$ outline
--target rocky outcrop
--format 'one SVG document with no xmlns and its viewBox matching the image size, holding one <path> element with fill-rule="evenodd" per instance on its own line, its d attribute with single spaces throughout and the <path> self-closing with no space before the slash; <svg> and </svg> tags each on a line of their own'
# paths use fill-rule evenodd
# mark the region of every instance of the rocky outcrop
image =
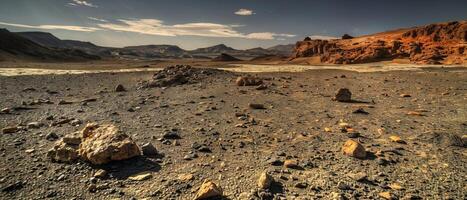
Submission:
<svg viewBox="0 0 467 200">
<path fill-rule="evenodd" d="M 466 62 L 467 58 L 467 53 L 465 50 L 467 47 L 467 21 L 462 21 L 438 24 L 433 24 L 422 27 L 398 30 L 353 38 L 345 36 L 345 38 L 332 40 L 308 40 L 300 41 L 296 43 L 295 51 L 291 59 L 318 56 L 323 63 L 340 64 L 349 64 L 366 63 L 390 60 L 398 58 L 409 59 L 412 63 L 421 64 L 462 64 Z"/>
</svg>

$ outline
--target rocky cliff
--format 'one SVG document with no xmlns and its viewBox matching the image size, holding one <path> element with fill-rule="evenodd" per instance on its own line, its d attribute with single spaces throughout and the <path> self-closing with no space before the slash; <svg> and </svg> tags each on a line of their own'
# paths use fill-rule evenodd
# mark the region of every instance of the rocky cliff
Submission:
<svg viewBox="0 0 467 200">
<path fill-rule="evenodd" d="M 455 22 L 433 24 L 425 26 L 406 29 L 402 29 L 369 35 L 352 38 L 350 37 L 344 37 L 347 39 L 323 40 L 312 40 L 300 41 L 296 43 L 294 54 L 292 55 L 291 59 L 319 56 L 322 63 L 343 64 L 350 64 L 376 62 L 401 58 L 409 59 L 411 63 L 422 64 L 462 64 L 467 62 L 467 21 L 457 21 Z"/>
</svg>

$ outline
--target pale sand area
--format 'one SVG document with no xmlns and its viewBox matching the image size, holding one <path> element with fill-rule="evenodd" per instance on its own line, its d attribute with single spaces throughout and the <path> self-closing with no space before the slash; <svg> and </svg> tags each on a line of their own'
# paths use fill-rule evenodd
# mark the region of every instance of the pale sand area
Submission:
<svg viewBox="0 0 467 200">
<path fill-rule="evenodd" d="M 210 68 L 215 68 L 228 71 L 237 72 L 255 73 L 278 72 L 302 72 L 308 70 L 344 70 L 365 73 L 376 72 L 399 71 L 421 71 L 425 68 L 444 68 L 448 69 L 457 68 L 464 72 L 467 66 L 445 65 L 424 65 L 402 64 L 391 64 L 379 65 L 371 64 L 349 65 L 308 65 L 276 64 L 272 65 L 256 64 L 231 64 L 226 67 L 218 67 L 210 66 Z M 106 69 L 69 69 L 71 70 L 63 69 L 52 69 L 30 68 L 0 68 L 0 76 L 11 76 L 34 75 L 41 75 L 56 74 L 56 75 L 69 74 L 104 73 L 114 73 L 137 72 L 142 72 L 147 71 L 149 72 L 161 70 L 163 68 L 148 68 Z"/>
</svg>

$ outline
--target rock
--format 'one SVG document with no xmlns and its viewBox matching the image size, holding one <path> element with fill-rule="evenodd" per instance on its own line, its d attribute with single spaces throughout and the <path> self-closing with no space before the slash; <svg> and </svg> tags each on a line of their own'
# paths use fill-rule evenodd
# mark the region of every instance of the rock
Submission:
<svg viewBox="0 0 467 200">
<path fill-rule="evenodd" d="M 402 190 L 403 188 L 400 184 L 396 183 L 393 183 L 389 185 L 390 188 L 394 190 Z"/>
<path fill-rule="evenodd" d="M 262 104 L 252 103 L 250 103 L 248 104 L 250 108 L 255 109 L 265 109 L 265 106 Z"/>
<path fill-rule="evenodd" d="M 166 132 L 162 137 L 165 139 L 181 139 L 180 135 L 176 132 L 174 131 L 168 131 L 170 132 Z"/>
<path fill-rule="evenodd" d="M 219 197 L 223 195 L 223 193 L 222 188 L 219 187 L 214 183 L 210 181 L 204 181 L 200 188 L 199 189 L 194 199 L 197 200 L 207 199 L 210 198 L 215 197 Z"/>
<path fill-rule="evenodd" d="M 340 38 L 344 40 L 348 39 L 352 39 L 355 37 L 348 35 L 350 34 L 345 34 Z"/>
<path fill-rule="evenodd" d="M 400 94 L 400 97 L 411 97 L 411 95 L 409 94 Z"/>
<path fill-rule="evenodd" d="M 325 127 L 324 130 L 326 132 L 332 132 L 332 129 L 328 127 Z"/>
<path fill-rule="evenodd" d="M 349 174 L 348 176 L 354 180 L 359 182 L 362 181 L 366 180 L 367 178 L 367 174 L 364 172 L 361 172 L 357 173 Z"/>
<path fill-rule="evenodd" d="M 19 128 L 15 126 L 13 127 L 8 127 L 2 128 L 2 133 L 4 134 L 15 133 L 19 131 Z"/>
<path fill-rule="evenodd" d="M 237 86 L 258 86 L 262 84 L 263 82 L 260 78 L 248 76 L 241 76 L 243 77 L 238 77 L 235 82 Z"/>
<path fill-rule="evenodd" d="M 268 88 L 268 86 L 264 84 L 262 84 L 258 86 L 254 89 L 259 90 L 264 90 Z"/>
<path fill-rule="evenodd" d="M 389 137 L 390 141 L 393 142 L 404 144 L 406 144 L 406 143 L 405 141 L 400 138 L 402 137 L 395 135 L 393 135 Z"/>
<path fill-rule="evenodd" d="M 66 105 L 71 104 L 73 103 L 65 100 L 60 100 L 58 103 L 58 105 Z"/>
<path fill-rule="evenodd" d="M 11 109 L 9 108 L 4 108 L 0 110 L 0 113 L 3 114 L 10 114 L 11 113 Z"/>
<path fill-rule="evenodd" d="M 31 122 L 27 124 L 27 128 L 30 129 L 37 129 L 41 127 L 43 125 L 39 122 Z"/>
<path fill-rule="evenodd" d="M 62 139 L 64 143 L 74 145 L 78 145 L 80 144 L 82 139 L 81 140 L 80 132 L 76 132 L 74 133 L 68 134 L 63 137 Z"/>
<path fill-rule="evenodd" d="M 73 119 L 75 120 L 70 121 L 70 125 L 75 126 L 82 124 L 81 120 L 77 119 Z"/>
<path fill-rule="evenodd" d="M 100 169 L 96 171 L 93 176 L 97 178 L 105 178 L 107 175 L 107 171 L 103 169 Z"/>
<path fill-rule="evenodd" d="M 141 181 L 146 180 L 152 178 L 152 176 L 151 172 L 143 172 L 136 174 L 128 177 L 129 180 L 137 181 Z"/>
<path fill-rule="evenodd" d="M 101 125 L 93 123 L 87 124 L 85 128 L 81 131 L 82 135 L 82 141 L 79 148 L 79 154 L 83 159 L 88 161 L 94 164 L 104 164 L 113 161 L 124 160 L 130 158 L 141 155 L 140 150 L 136 143 L 127 135 L 123 133 L 119 132 L 118 128 L 111 124 L 105 124 Z"/>
<path fill-rule="evenodd" d="M 393 200 L 397 199 L 397 197 L 391 193 L 389 192 L 382 192 L 378 194 L 379 196 L 385 199 L 389 200 Z"/>
<path fill-rule="evenodd" d="M 126 91 L 125 87 L 121 84 L 118 84 L 115 88 L 115 92 L 125 92 Z"/>
<path fill-rule="evenodd" d="M 351 102 L 351 96 L 352 94 L 349 89 L 345 88 L 340 88 L 342 89 L 339 89 L 335 97 L 334 96 L 334 100 L 338 101 L 339 102 Z"/>
<path fill-rule="evenodd" d="M 293 186 L 296 188 L 303 189 L 307 188 L 308 184 L 305 182 L 301 182 L 297 183 Z"/>
<path fill-rule="evenodd" d="M 366 151 L 364 147 L 359 143 L 353 140 L 350 139 L 346 141 L 342 148 L 342 150 L 343 154 L 349 156 L 362 159 L 366 158 Z"/>
<path fill-rule="evenodd" d="M 156 156 L 158 154 L 157 150 L 153 145 L 152 143 L 146 143 L 141 146 L 141 147 L 143 155 L 148 156 Z"/>
<path fill-rule="evenodd" d="M 78 151 L 79 145 L 69 144 L 65 143 L 62 139 L 55 143 L 54 147 L 47 152 L 47 156 L 52 160 L 58 162 L 72 162 L 78 159 L 79 158 Z"/>
<path fill-rule="evenodd" d="M 299 163 L 295 160 L 285 160 L 284 163 L 284 167 L 289 168 L 295 169 L 299 167 L 298 164 Z"/>
<path fill-rule="evenodd" d="M 25 153 L 32 153 L 36 150 L 34 149 L 29 149 L 25 150 Z"/>
<path fill-rule="evenodd" d="M 348 184 L 343 182 L 339 182 L 337 185 L 337 188 L 341 190 L 350 190 L 351 188 L 349 184 L 348 186 Z"/>
<path fill-rule="evenodd" d="M 410 111 L 406 114 L 408 115 L 417 116 L 425 116 L 425 115 L 419 112 L 414 111 Z"/>
<path fill-rule="evenodd" d="M 21 189 L 25 186 L 24 185 L 22 181 L 18 181 L 11 184 L 10 184 L 3 188 L 2 189 L 1 191 L 4 192 L 13 192 L 17 190 Z"/>
<path fill-rule="evenodd" d="M 370 113 L 366 111 L 362 108 L 359 108 L 351 113 L 356 114 L 362 114 L 367 115 Z"/>
<path fill-rule="evenodd" d="M 194 175 L 190 173 L 191 174 L 182 174 L 178 176 L 178 180 L 182 181 L 183 182 L 188 182 L 194 179 Z"/>
<path fill-rule="evenodd" d="M 261 173 L 259 178 L 257 182 L 257 186 L 261 189 L 268 189 L 270 187 L 274 180 L 272 176 L 265 171 Z"/>
<path fill-rule="evenodd" d="M 158 72 L 153 76 L 152 80 L 140 82 L 138 89 L 144 88 L 161 87 L 168 87 L 177 85 L 181 85 L 191 83 L 195 83 L 200 80 L 204 79 L 208 77 L 212 77 L 213 74 L 218 73 L 223 73 L 223 71 L 214 69 L 210 69 L 194 68 L 188 65 L 177 65 L 173 66 L 169 66 Z"/>
<path fill-rule="evenodd" d="M 47 139 L 45 140 L 53 141 L 57 140 L 59 137 L 55 132 L 51 132 L 47 134 L 45 138 Z"/>
</svg>

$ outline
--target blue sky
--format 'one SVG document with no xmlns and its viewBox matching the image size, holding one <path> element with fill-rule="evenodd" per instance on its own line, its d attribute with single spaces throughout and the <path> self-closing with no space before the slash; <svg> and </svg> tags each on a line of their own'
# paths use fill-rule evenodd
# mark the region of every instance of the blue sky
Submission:
<svg viewBox="0 0 467 200">
<path fill-rule="evenodd" d="M 409 27 L 431 23 L 467 19 L 467 0 L 395 0 L 391 1 L 381 0 L 325 0 L 321 1 L 301 0 L 112 0 L 0 0 L 0 27 L 15 31 L 47 31 L 63 39 L 73 39 L 93 42 L 98 45 L 119 47 L 123 46 L 153 44 L 173 44 L 188 49 L 210 46 L 222 43 L 235 48 L 243 49 L 257 47 L 267 47 L 279 44 L 291 44 L 308 36 L 325 37 L 338 37 L 346 33 L 353 35 L 361 35 L 403 27 Z"/>
</svg>

